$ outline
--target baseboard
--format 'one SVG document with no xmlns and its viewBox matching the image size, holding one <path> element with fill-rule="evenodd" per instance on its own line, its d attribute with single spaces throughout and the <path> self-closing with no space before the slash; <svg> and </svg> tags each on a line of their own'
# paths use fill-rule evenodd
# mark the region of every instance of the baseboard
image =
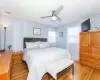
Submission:
<svg viewBox="0 0 100 80">
<path fill-rule="evenodd" d="M 72 56 L 72 60 L 79 60 L 79 58 L 74 56 Z"/>
</svg>

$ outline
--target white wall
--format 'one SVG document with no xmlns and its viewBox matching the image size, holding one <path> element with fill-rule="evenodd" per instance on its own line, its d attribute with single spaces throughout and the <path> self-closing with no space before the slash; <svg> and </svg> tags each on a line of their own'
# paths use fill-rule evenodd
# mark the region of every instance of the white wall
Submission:
<svg viewBox="0 0 100 80">
<path fill-rule="evenodd" d="M 67 28 L 65 27 L 61 28 L 63 27 L 58 27 L 60 28 L 56 28 L 56 45 L 57 47 L 66 49 L 67 45 L 66 47 L 66 38 L 67 40 L 66 36 Z M 59 32 L 63 32 L 63 36 L 61 37 L 59 36 Z"/>
<path fill-rule="evenodd" d="M 23 50 L 23 38 L 26 37 L 41 37 L 45 38 L 43 37 L 47 38 L 48 36 L 48 30 L 50 30 L 55 29 L 55 28 L 53 28 L 50 26 L 45 25 L 36 23 L 30 21 L 17 19 L 16 18 L 12 18 L 7 16 L 0 16 L 0 25 L 1 23 L 4 24 L 8 24 L 7 33 L 7 45 L 11 44 L 13 46 L 13 50 L 17 51 L 22 50 Z M 57 45 L 56 43 L 57 47 L 66 48 L 67 48 L 67 41 L 66 43 L 67 39 L 67 29 L 68 25 L 66 25 L 59 28 L 57 28 L 56 29 L 57 37 L 56 35 Z M 91 24 L 91 30 L 95 30 L 95 27 L 100 27 L 100 15 L 96 15 L 98 16 L 94 16 L 90 18 Z M 41 28 L 41 35 L 33 35 L 33 27 Z M 63 37 L 59 37 L 59 32 L 64 32 L 64 36 Z M 70 26 L 76 25 L 74 24 Z M 4 41 L 3 39 L 2 41 Z"/>
<path fill-rule="evenodd" d="M 2 27 L 0 27 L 0 50 L 4 50 L 4 28 Z"/>
<path fill-rule="evenodd" d="M 3 46 L 2 41 L 2 27 L 0 27 L 0 49 L 1 51 L 3 47 L 1 46 Z"/>
<path fill-rule="evenodd" d="M 51 29 L 49 30 L 54 29 L 56 29 L 50 26 L 45 25 L 36 23 L 31 21 L 23 20 L 18 19 L 9 17 L 7 16 L 2 16 L 1 18 L 1 22 L 0 23 L 4 24 L 8 24 L 7 33 L 7 35 L 6 46 L 10 44 L 14 47 L 11 48 L 15 51 L 18 51 L 23 50 L 23 38 L 26 37 L 38 37 L 41 38 L 39 37 L 44 38 L 48 38 L 48 30 Z M 33 35 L 33 27 L 40 28 L 41 28 L 41 35 Z"/>
<path fill-rule="evenodd" d="M 5 49 L 4 48 L 4 29 L 0 23 L 0 51 L 1 50 Z M 1 15 L 0 17 L 0 21 L 1 23 Z"/>
<path fill-rule="evenodd" d="M 91 26 L 91 30 L 96 30 L 95 27 L 100 27 L 100 15 L 95 15 L 97 16 L 94 16 L 90 18 Z"/>
</svg>

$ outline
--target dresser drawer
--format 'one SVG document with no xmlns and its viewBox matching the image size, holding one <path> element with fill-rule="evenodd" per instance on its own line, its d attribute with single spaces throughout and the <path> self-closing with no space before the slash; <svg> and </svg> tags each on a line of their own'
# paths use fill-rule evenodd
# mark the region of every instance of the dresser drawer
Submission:
<svg viewBox="0 0 100 80">
<path fill-rule="evenodd" d="M 13 64 L 18 64 L 22 63 L 22 59 L 18 59 L 20 60 L 13 60 Z"/>
<path fill-rule="evenodd" d="M 22 57 L 22 53 L 16 53 L 18 52 L 14 53 L 13 54 L 13 58 L 20 57 Z"/>
<path fill-rule="evenodd" d="M 98 60 L 98 62 L 93 60 L 93 61 L 81 60 L 80 63 L 94 68 L 99 69 L 100 69 L 100 62 Z"/>
<path fill-rule="evenodd" d="M 80 63 L 90 66 L 95 68 L 100 69 L 100 57 L 94 54 L 93 54 L 83 53 L 85 54 L 80 54 L 81 59 L 80 57 Z"/>
<path fill-rule="evenodd" d="M 22 59 L 22 56 L 15 56 L 11 59 L 15 60 L 18 59 Z"/>
<path fill-rule="evenodd" d="M 93 60 L 97 60 L 96 61 L 100 60 L 100 59 L 97 55 L 88 53 L 83 53 L 81 54 L 80 55 L 80 59 L 85 60 L 91 60 L 89 61 Z"/>
</svg>

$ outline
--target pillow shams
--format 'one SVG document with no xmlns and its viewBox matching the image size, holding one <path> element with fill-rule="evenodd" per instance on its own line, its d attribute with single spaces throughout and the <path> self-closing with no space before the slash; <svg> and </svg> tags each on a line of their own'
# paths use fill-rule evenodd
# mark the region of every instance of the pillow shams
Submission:
<svg viewBox="0 0 100 80">
<path fill-rule="evenodd" d="M 26 48 L 31 48 L 35 49 L 39 48 L 39 46 L 38 42 L 26 42 Z"/>
<path fill-rule="evenodd" d="M 47 48 L 51 47 L 51 44 L 47 42 L 42 42 L 39 44 L 39 48 Z"/>
</svg>

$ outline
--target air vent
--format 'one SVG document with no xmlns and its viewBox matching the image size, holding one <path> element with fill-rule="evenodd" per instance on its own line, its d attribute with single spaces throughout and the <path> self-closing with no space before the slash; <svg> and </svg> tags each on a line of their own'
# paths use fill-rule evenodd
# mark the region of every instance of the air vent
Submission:
<svg viewBox="0 0 100 80">
<path fill-rule="evenodd" d="M 11 13 L 12 12 L 5 11 L 6 14 L 10 15 Z"/>
</svg>

